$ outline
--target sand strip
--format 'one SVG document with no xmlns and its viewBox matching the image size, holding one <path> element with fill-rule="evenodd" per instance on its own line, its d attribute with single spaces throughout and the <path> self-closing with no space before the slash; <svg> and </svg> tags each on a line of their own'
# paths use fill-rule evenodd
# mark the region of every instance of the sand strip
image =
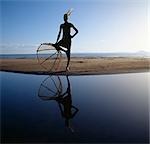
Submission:
<svg viewBox="0 0 150 144">
<path fill-rule="evenodd" d="M 55 74 L 66 75 L 64 74 L 73 75 L 92 75 L 97 74 L 95 75 L 102 74 L 115 74 L 122 73 L 141 72 L 146 72 L 150 71 L 150 58 L 143 58 L 119 57 L 113 57 L 107 58 L 109 57 L 105 57 L 101 58 L 72 58 L 70 64 L 70 70 L 69 72 L 65 72 L 65 68 L 66 62 L 63 58 L 60 64 L 60 67 L 56 73 L 56 70 L 55 69 L 52 73 L 48 70 L 50 66 L 48 63 L 45 63 L 46 69 L 41 66 L 38 62 L 37 59 L 0 59 L 0 69 L 1 71 L 14 72 L 24 73 L 35 74 Z"/>
</svg>

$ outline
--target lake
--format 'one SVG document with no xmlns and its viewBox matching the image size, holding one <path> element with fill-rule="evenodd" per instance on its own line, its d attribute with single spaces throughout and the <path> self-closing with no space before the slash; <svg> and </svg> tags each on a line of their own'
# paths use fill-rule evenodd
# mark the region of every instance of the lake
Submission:
<svg viewBox="0 0 150 144">
<path fill-rule="evenodd" d="M 150 94 L 149 87 L 149 83 L 150 73 L 137 73 L 125 74 L 82 76 L 58 76 L 36 75 L 1 72 L 1 128 L 2 142 L 32 142 L 36 143 L 51 142 L 71 142 L 106 143 L 104 142 L 111 143 L 149 143 L 149 98 Z"/>
</svg>

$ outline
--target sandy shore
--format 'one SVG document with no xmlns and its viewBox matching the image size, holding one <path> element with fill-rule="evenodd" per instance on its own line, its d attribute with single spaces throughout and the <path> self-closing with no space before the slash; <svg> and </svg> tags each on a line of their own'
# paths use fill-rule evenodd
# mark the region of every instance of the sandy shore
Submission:
<svg viewBox="0 0 150 144">
<path fill-rule="evenodd" d="M 2 71 L 17 72 L 22 73 L 41 74 L 50 74 L 50 73 L 54 74 L 59 74 L 78 75 L 83 75 L 102 74 L 114 74 L 121 73 L 140 72 L 146 72 L 150 70 L 150 58 L 127 58 L 121 57 L 115 58 L 109 58 L 103 57 L 105 58 L 72 58 L 70 64 L 70 70 L 69 72 L 65 72 L 65 67 L 66 61 L 64 60 L 61 61 L 61 66 L 62 66 L 57 72 L 57 73 L 54 71 L 56 73 L 50 72 L 44 68 L 38 63 L 37 59 L 0 59 L 0 70 Z M 46 67 L 49 68 L 50 65 L 49 64 L 45 64 Z"/>
</svg>

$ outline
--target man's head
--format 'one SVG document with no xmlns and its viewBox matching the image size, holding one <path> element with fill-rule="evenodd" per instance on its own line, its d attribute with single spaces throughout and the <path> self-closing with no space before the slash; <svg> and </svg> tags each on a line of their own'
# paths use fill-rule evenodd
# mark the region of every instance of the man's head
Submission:
<svg viewBox="0 0 150 144">
<path fill-rule="evenodd" d="M 66 14 L 64 14 L 64 20 L 66 23 L 68 19 L 68 15 Z"/>
</svg>

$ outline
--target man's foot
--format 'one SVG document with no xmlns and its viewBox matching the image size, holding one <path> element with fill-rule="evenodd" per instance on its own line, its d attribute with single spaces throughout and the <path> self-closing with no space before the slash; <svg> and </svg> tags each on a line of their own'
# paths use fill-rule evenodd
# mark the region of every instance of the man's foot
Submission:
<svg viewBox="0 0 150 144">
<path fill-rule="evenodd" d="M 60 51 L 60 47 L 56 44 L 52 44 L 52 47 L 53 45 L 58 52 Z"/>
<path fill-rule="evenodd" d="M 69 71 L 71 69 L 68 67 L 67 66 L 66 71 Z"/>
</svg>

